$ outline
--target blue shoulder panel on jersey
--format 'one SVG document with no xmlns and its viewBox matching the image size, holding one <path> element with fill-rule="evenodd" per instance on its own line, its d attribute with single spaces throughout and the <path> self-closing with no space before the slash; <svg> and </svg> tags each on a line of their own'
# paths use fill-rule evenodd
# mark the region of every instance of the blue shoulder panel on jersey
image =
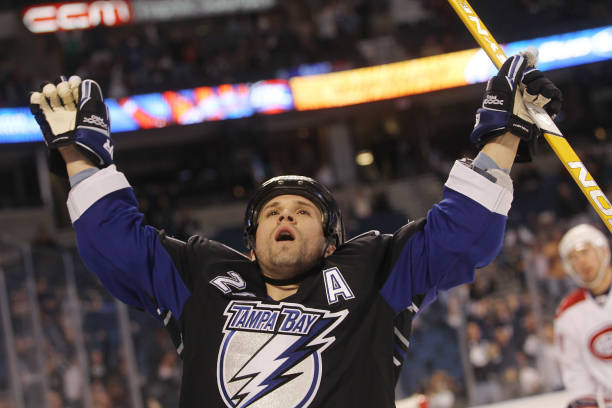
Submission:
<svg viewBox="0 0 612 408">
<path fill-rule="evenodd" d="M 444 290 L 465 283 L 472 282 L 474 278 L 474 269 L 488 265 L 495 257 L 501 248 L 506 221 L 506 216 L 490 211 L 479 203 L 452 189 L 444 187 L 444 199 L 428 212 L 427 221 L 422 231 L 415 232 L 404 245 L 400 256 L 392 267 L 391 272 L 380 292 L 388 304 L 398 313 L 411 305 L 413 296 L 419 294 L 426 296 L 420 310 L 435 299 L 438 290 Z"/>
<path fill-rule="evenodd" d="M 91 205 L 74 223 L 80 255 L 88 268 L 97 275 L 109 292 L 125 303 L 145 309 L 155 317 L 161 319 L 156 309 L 169 310 L 178 318 L 190 293 L 180 276 L 170 256 L 161 243 L 155 229 L 143 224 L 143 215 L 138 211 L 136 199 L 131 188 L 123 188 L 101 198 Z"/>
</svg>

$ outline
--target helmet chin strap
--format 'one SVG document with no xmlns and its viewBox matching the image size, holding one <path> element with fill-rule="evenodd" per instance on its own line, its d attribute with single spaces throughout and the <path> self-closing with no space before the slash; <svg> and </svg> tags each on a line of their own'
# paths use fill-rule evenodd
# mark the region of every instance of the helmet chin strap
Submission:
<svg viewBox="0 0 612 408">
<path fill-rule="evenodd" d="M 261 275 L 264 281 L 269 284 L 276 286 L 285 286 L 292 285 L 300 283 L 307 277 L 314 273 L 318 269 L 315 265 L 309 269 L 292 277 L 284 279 L 276 279 L 266 276 L 262 271 Z M 323 259 L 325 258 L 325 254 L 331 243 L 329 240 L 326 240 L 326 244 L 323 248 L 321 255 L 319 259 L 319 265 L 321 264 Z M 258 263 L 257 259 L 257 255 L 255 249 L 252 249 L 254 256 L 254 261 Z M 260 269 L 261 272 L 261 266 Z"/>
<path fill-rule="evenodd" d="M 310 275 L 308 272 L 297 275 L 291 278 L 283 279 L 275 279 L 265 276 L 267 275 L 262 274 L 263 279 L 265 282 L 274 286 L 287 286 L 301 283 L 306 277 Z"/>
</svg>

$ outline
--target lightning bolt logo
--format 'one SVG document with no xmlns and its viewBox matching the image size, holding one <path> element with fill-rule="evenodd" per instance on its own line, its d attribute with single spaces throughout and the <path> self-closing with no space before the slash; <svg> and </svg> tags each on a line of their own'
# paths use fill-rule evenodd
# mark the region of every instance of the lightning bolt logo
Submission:
<svg viewBox="0 0 612 408">
<path fill-rule="evenodd" d="M 306 407 L 313 399 L 319 386 L 322 369 L 321 353 L 335 341 L 335 337 L 329 335 L 348 314 L 347 310 L 335 313 L 323 310 L 308 308 L 295 304 L 266 305 L 256 301 L 233 301 L 226 309 L 225 335 L 219 355 L 218 364 L 218 385 L 227 407 L 256 407 L 258 402 L 267 407 Z M 283 388 L 281 399 L 277 397 L 273 392 L 286 385 L 291 388 Z M 241 358 L 234 353 L 244 354 L 245 349 L 249 350 L 245 358 Z M 270 322 L 276 316 L 273 329 Z M 293 400 L 288 405 L 287 397 Z"/>
</svg>

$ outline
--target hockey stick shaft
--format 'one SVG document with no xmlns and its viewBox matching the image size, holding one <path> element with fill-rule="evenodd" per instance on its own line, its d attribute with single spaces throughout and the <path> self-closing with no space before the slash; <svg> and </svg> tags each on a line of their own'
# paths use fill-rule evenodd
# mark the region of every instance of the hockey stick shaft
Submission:
<svg viewBox="0 0 612 408">
<path fill-rule="evenodd" d="M 528 104 L 527 108 L 539 128 L 543 130 L 544 137 L 590 203 L 612 234 L 612 205 L 590 174 L 583 163 L 549 116 L 542 109 Z M 451 5 L 471 34 L 499 70 L 506 58 L 504 52 L 466 0 L 448 0 Z"/>
</svg>

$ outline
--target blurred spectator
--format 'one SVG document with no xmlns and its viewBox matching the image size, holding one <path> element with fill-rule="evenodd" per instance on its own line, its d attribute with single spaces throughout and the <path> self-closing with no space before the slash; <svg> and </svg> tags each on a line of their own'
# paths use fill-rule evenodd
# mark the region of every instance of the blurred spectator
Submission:
<svg viewBox="0 0 612 408">
<path fill-rule="evenodd" d="M 517 353 L 516 356 L 519 372 L 520 396 L 526 396 L 533 395 L 543 391 L 543 381 L 541 373 L 533 366 L 529 364 L 528 359 L 524 353 Z"/>
<path fill-rule="evenodd" d="M 554 331 L 552 323 L 549 322 L 543 325 L 541 343 L 539 349 L 540 350 L 537 361 L 537 368 L 541 375 L 543 386 L 544 389 L 548 391 L 557 391 L 562 389 L 563 385 L 559 363 L 558 351 L 554 342 Z"/>
<path fill-rule="evenodd" d="M 49 391 L 47 394 L 47 399 L 48 407 L 51 408 L 64 408 L 64 403 L 61 394 L 57 392 L 53 391 Z M 1 401 L 0 403 L 0 407 L 2 407 Z"/>
<path fill-rule="evenodd" d="M 509 326 L 498 324 L 494 331 L 493 354 L 491 359 L 495 368 L 501 387 L 503 390 L 502 394 L 504 398 L 509 398 L 516 397 L 519 393 L 518 389 L 519 385 L 519 376 L 516 358 L 517 358 L 517 348 L 513 341 L 512 330 Z"/>
<path fill-rule="evenodd" d="M 534 313 L 530 311 L 531 312 L 526 313 L 522 320 L 520 333 L 517 333 L 517 341 L 521 346 L 522 351 L 529 360 L 530 361 L 536 361 L 541 350 L 541 340 L 537 332 L 537 322 Z"/>
<path fill-rule="evenodd" d="M 112 401 L 104 386 L 101 382 L 97 381 L 92 383 L 91 387 L 92 391 L 92 402 L 94 408 L 114 408 Z"/>
<path fill-rule="evenodd" d="M 180 368 L 177 363 L 177 353 L 173 350 L 168 350 L 162 357 L 153 376 L 149 381 L 147 386 L 149 395 L 152 400 L 157 401 L 162 407 L 170 406 L 178 397 L 180 386 L 180 379 L 181 375 Z"/>
<path fill-rule="evenodd" d="M 107 377 L 105 382 L 107 395 L 112 402 L 112 408 L 130 408 L 130 400 L 129 395 L 127 391 L 125 381 L 122 379 L 125 376 L 121 375 L 114 374 Z"/>
<path fill-rule="evenodd" d="M 107 370 L 102 352 L 100 349 L 94 349 L 90 351 L 89 359 L 89 363 L 90 375 L 91 381 L 95 381 L 103 379 L 107 375 Z"/>
<path fill-rule="evenodd" d="M 481 329 L 476 322 L 471 321 L 467 323 L 467 339 L 469 362 L 473 369 L 476 382 L 475 395 L 475 404 L 482 404 L 501 400 L 502 391 L 494 373 L 494 359 L 499 352 L 493 345 L 483 338 Z"/>
<path fill-rule="evenodd" d="M 426 392 L 426 395 L 428 399 L 428 408 L 451 408 L 455 406 L 455 390 L 456 386 L 452 377 L 442 370 L 437 370 L 432 375 L 429 380 Z"/>
<path fill-rule="evenodd" d="M 76 358 L 73 358 L 69 366 L 65 368 L 63 376 L 63 394 L 69 406 L 75 406 L 82 398 L 82 394 L 84 387 L 84 383 L 88 379 L 83 377 L 83 372 L 80 367 Z"/>
</svg>

